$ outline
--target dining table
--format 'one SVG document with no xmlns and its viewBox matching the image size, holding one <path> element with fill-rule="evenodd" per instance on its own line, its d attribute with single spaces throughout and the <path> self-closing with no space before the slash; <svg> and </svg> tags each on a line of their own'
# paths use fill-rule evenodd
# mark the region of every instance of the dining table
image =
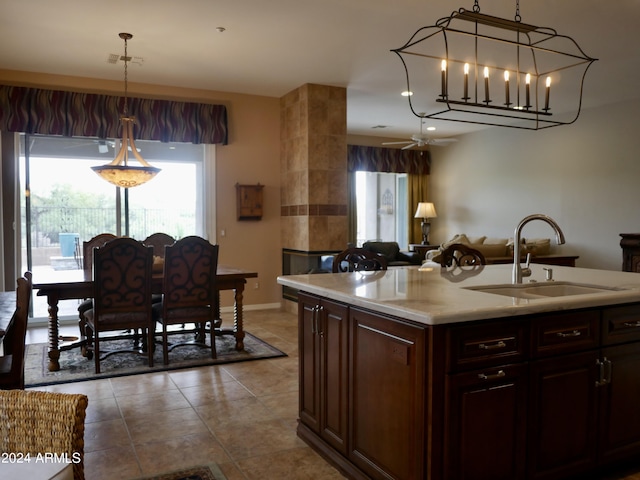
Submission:
<svg viewBox="0 0 640 480">
<path fill-rule="evenodd" d="M 8 291 L 4 292 L 0 292 L 0 341 L 1 343 L 9 328 L 13 315 L 16 309 L 16 291 Z"/>
<path fill-rule="evenodd" d="M 65 281 L 58 282 L 34 283 L 33 288 L 39 296 L 46 296 L 48 307 L 48 343 L 49 371 L 56 371 L 60 370 L 59 360 L 61 351 L 83 346 L 86 339 L 74 339 L 70 341 L 62 341 L 59 332 L 58 304 L 60 300 L 92 298 L 93 292 L 93 280 Z M 255 272 L 218 264 L 216 282 L 218 292 L 225 290 L 234 290 L 233 327 L 224 329 L 220 313 L 220 302 L 218 302 L 217 323 L 221 326 L 214 329 L 215 335 L 234 335 L 236 343 L 235 348 L 239 351 L 244 350 L 243 309 L 243 294 L 245 285 L 248 278 L 255 278 L 259 275 Z M 152 293 L 162 293 L 163 274 L 157 272 L 152 275 Z M 13 300 L 15 309 L 15 292 L 13 292 Z"/>
</svg>

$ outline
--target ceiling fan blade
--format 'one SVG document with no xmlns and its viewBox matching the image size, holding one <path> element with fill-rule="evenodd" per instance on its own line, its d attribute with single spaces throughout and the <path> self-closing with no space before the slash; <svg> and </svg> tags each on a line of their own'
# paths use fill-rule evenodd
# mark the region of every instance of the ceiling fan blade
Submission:
<svg viewBox="0 0 640 480">
<path fill-rule="evenodd" d="M 400 142 L 383 142 L 382 145 L 392 145 L 403 144 L 414 143 L 411 141 L 402 141 Z"/>
<path fill-rule="evenodd" d="M 444 138 L 440 139 L 433 139 L 429 141 L 430 144 L 439 145 L 448 145 L 452 143 L 456 143 L 458 140 L 454 138 Z"/>
<path fill-rule="evenodd" d="M 416 143 L 411 143 L 411 144 L 401 148 L 401 150 L 404 150 L 409 149 L 413 147 L 419 145 Z"/>
</svg>

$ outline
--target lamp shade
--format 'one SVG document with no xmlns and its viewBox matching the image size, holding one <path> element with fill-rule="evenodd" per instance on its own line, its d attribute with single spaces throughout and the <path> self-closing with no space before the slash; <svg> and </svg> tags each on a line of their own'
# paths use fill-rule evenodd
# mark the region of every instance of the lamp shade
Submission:
<svg viewBox="0 0 640 480">
<path fill-rule="evenodd" d="M 433 203 L 429 202 L 419 202 L 416 212 L 414 216 L 416 218 L 433 218 L 437 217 L 436 211 Z"/>
</svg>

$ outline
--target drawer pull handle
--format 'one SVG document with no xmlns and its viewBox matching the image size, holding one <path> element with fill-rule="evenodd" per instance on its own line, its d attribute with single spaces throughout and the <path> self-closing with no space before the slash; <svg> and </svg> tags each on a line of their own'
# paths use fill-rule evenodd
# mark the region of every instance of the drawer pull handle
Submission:
<svg viewBox="0 0 640 480">
<path fill-rule="evenodd" d="M 487 375 L 483 373 L 479 374 L 478 373 L 478 378 L 482 380 L 492 380 L 502 378 L 506 376 L 505 372 L 502 370 L 500 370 L 496 373 Z"/>
<path fill-rule="evenodd" d="M 578 330 L 574 330 L 570 332 L 557 332 L 557 336 L 560 337 L 564 338 L 569 337 L 576 337 L 581 336 L 581 332 Z"/>
<path fill-rule="evenodd" d="M 636 321 L 634 322 L 626 322 L 625 321 L 624 326 L 631 327 L 640 327 L 640 321 Z"/>
<path fill-rule="evenodd" d="M 485 350 L 488 350 L 502 348 L 506 347 L 506 343 L 501 340 L 493 344 L 486 344 L 482 343 L 478 345 L 478 348 Z"/>
</svg>

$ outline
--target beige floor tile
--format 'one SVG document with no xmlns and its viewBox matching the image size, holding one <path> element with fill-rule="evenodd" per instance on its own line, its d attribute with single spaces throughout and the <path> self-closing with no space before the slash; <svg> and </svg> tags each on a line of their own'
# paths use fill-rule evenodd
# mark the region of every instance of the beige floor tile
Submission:
<svg viewBox="0 0 640 480">
<path fill-rule="evenodd" d="M 196 407 L 196 411 L 207 425 L 212 430 L 233 426 L 242 429 L 244 424 L 274 418 L 269 409 L 264 406 L 256 397 L 248 397 L 234 400 L 222 401 L 217 401 Z"/>
<path fill-rule="evenodd" d="M 173 389 L 177 389 L 177 386 L 173 382 L 167 372 L 158 372 L 146 374 L 112 378 L 109 380 L 116 396 L 122 396 L 155 392 L 162 392 Z"/>
<path fill-rule="evenodd" d="M 269 395 L 265 395 L 258 397 L 259 401 L 267 408 L 270 413 L 276 417 L 290 421 L 296 422 L 298 417 L 298 411 L 299 399 L 298 388 L 294 391 Z"/>
<path fill-rule="evenodd" d="M 151 412 L 155 414 L 172 410 L 181 409 L 190 407 L 189 403 L 180 391 L 176 389 L 163 392 L 142 393 L 117 397 L 117 404 L 119 405 L 122 415 L 126 418 L 140 415 Z"/>
<path fill-rule="evenodd" d="M 113 398 L 114 394 L 112 386 L 108 379 L 100 379 L 102 380 L 85 381 L 39 387 L 33 388 L 36 390 L 42 390 L 69 393 L 78 393 L 87 395 L 90 403 L 93 399 L 109 398 Z"/>
<path fill-rule="evenodd" d="M 132 441 L 134 445 L 156 441 L 159 439 L 169 439 L 191 434 L 202 433 L 208 432 L 207 427 L 197 414 L 192 408 L 185 408 L 167 411 L 165 415 L 161 415 L 152 411 L 148 411 L 137 416 L 126 418 L 126 425 Z"/>
<path fill-rule="evenodd" d="M 236 461 L 256 456 L 274 454 L 280 451 L 300 447 L 305 444 L 293 434 L 291 430 L 282 422 L 278 420 L 264 420 L 244 425 L 242 429 L 235 426 L 229 426 L 213 429 L 214 433 L 231 457 Z"/>
<path fill-rule="evenodd" d="M 187 387 L 181 389 L 181 391 L 190 404 L 195 407 L 219 401 L 228 400 L 235 400 L 243 398 L 253 397 L 252 393 L 240 383 L 234 381 L 232 382 L 226 382 L 218 384 Z"/>
<path fill-rule="evenodd" d="M 109 420 L 121 419 L 121 412 L 115 397 L 106 398 L 90 399 L 88 405 L 86 412 L 85 424 Z"/>
<path fill-rule="evenodd" d="M 231 460 L 224 449 L 209 431 L 195 434 L 165 439 L 159 439 L 152 442 L 134 445 L 139 460 L 141 469 L 145 475 L 157 474 L 191 466 L 203 465 L 211 463 L 227 463 Z"/>
<path fill-rule="evenodd" d="M 131 440 L 124 421 L 121 417 L 116 419 L 90 423 L 85 424 L 85 432 L 84 436 L 85 444 L 84 451 L 88 452 L 111 449 L 110 448 L 127 446 L 131 445 Z"/>
<path fill-rule="evenodd" d="M 167 372 L 172 381 L 180 388 L 195 386 L 215 385 L 222 383 L 235 381 L 235 379 L 225 370 L 220 366 L 212 366 L 208 367 L 204 367 Z"/>
<path fill-rule="evenodd" d="M 249 480 L 277 479 L 282 480 L 335 480 L 345 478 L 335 469 L 328 464 L 308 447 L 301 447 L 289 450 L 276 452 L 265 457 L 260 456 L 244 459 L 237 462 L 240 468 Z"/>
<path fill-rule="evenodd" d="M 140 477 L 141 471 L 132 445 L 124 447 L 112 448 L 111 449 L 85 453 L 84 464 L 85 476 L 86 480 L 126 480 Z"/>
</svg>

